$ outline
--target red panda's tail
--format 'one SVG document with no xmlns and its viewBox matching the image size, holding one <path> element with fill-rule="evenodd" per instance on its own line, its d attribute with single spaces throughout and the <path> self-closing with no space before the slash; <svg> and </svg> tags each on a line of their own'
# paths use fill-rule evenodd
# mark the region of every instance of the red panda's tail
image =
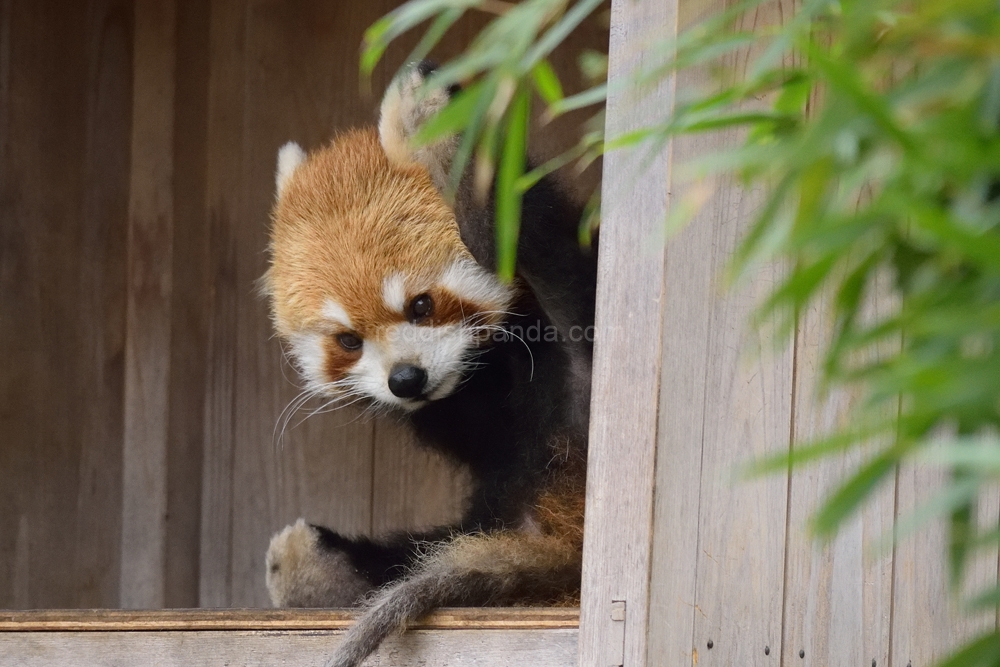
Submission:
<svg viewBox="0 0 1000 667">
<path fill-rule="evenodd" d="M 493 606 L 519 602 L 545 603 L 564 600 L 566 593 L 579 590 L 581 560 L 579 548 L 566 540 L 555 537 L 502 531 L 494 533 L 463 535 L 433 547 L 411 575 L 385 588 L 372 599 L 365 612 L 350 630 L 327 667 L 355 667 L 376 649 L 384 639 L 435 608 L 446 606 Z"/>
</svg>

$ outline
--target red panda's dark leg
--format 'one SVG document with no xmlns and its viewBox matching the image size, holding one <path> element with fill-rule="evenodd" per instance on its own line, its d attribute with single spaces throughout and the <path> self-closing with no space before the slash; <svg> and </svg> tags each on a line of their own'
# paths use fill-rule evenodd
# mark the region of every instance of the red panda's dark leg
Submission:
<svg viewBox="0 0 1000 667">
<path fill-rule="evenodd" d="M 382 590 L 367 605 L 367 609 L 351 629 L 326 667 L 356 667 L 389 635 L 402 630 L 410 623 L 433 609 L 444 606 L 487 606 L 500 605 L 514 601 L 543 603 L 560 599 L 568 593 L 578 589 L 580 580 L 580 551 L 568 541 L 552 537 L 510 532 L 463 535 L 439 545 L 426 555 L 410 576 Z"/>
</svg>

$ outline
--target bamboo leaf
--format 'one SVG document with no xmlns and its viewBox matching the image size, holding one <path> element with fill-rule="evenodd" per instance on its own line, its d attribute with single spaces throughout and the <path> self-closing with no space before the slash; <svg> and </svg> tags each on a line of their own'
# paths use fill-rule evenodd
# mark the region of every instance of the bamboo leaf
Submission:
<svg viewBox="0 0 1000 667">
<path fill-rule="evenodd" d="M 551 105 L 563 99 L 563 89 L 557 74 L 547 60 L 541 60 L 532 68 L 532 74 L 535 87 L 539 94 L 546 103 Z"/>
<path fill-rule="evenodd" d="M 608 87 L 606 83 L 602 83 L 580 93 L 560 99 L 552 104 L 548 112 L 552 117 L 556 117 L 564 113 L 596 104 L 601 104 L 606 100 Z"/>
<path fill-rule="evenodd" d="M 578 0 L 571 9 L 554 25 L 544 35 L 529 51 L 522 62 L 522 67 L 524 71 L 530 70 L 539 60 L 548 56 L 558 45 L 562 43 L 571 32 L 598 7 L 606 0 Z"/>
<path fill-rule="evenodd" d="M 517 249 L 517 242 L 520 226 L 522 192 L 514 185 L 524 172 L 526 163 L 527 149 L 526 141 L 530 116 L 530 96 L 523 88 L 515 94 L 507 121 L 502 153 L 497 176 L 496 217 L 497 271 L 501 278 L 508 281 L 513 279 L 515 272 Z"/>
<path fill-rule="evenodd" d="M 407 58 L 407 62 L 418 62 L 424 60 L 430 52 L 441 40 L 447 32 L 464 14 L 466 10 L 463 6 L 449 9 L 441 13 L 423 35 L 420 41 Z"/>
<path fill-rule="evenodd" d="M 880 454 L 864 466 L 850 479 L 839 488 L 823 505 L 812 521 L 812 527 L 817 535 L 826 537 L 831 535 L 845 518 L 851 515 L 873 493 L 877 486 L 889 478 L 899 459 L 898 454 L 891 450 Z"/>
<path fill-rule="evenodd" d="M 997 667 L 1000 663 L 1000 632 L 993 631 L 969 643 L 940 663 L 937 667 Z"/>
</svg>

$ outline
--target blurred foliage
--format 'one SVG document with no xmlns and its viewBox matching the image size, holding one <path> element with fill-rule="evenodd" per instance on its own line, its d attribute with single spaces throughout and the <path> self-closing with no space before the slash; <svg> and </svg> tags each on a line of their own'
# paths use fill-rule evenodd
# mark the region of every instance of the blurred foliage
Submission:
<svg viewBox="0 0 1000 667">
<path fill-rule="evenodd" d="M 768 194 L 731 266 L 735 282 L 762 262 L 781 261 L 790 268 L 783 283 L 776 286 L 758 312 L 761 321 L 778 319 L 792 333 L 804 309 L 829 296 L 834 331 L 824 352 L 823 387 L 848 388 L 863 396 L 840 432 L 758 465 L 758 470 L 780 470 L 864 445 L 867 462 L 834 493 L 814 517 L 815 532 L 828 536 L 894 475 L 900 462 L 918 460 L 946 466 L 950 480 L 917 518 L 945 514 L 950 524 L 949 568 L 958 591 L 967 565 L 979 549 L 997 549 L 1000 529 L 979 527 L 975 514 L 978 496 L 1000 479 L 1000 177 L 1000 4 L 995 0 L 806 0 L 785 24 L 740 31 L 740 16 L 761 2 L 742 2 L 685 29 L 679 36 L 650 46 L 645 68 L 569 97 L 546 57 L 585 18 L 603 9 L 600 0 L 525 0 L 517 4 L 468 0 L 412 0 L 370 28 L 362 67 L 369 72 L 391 39 L 430 20 L 414 58 L 423 57 L 466 10 L 485 10 L 498 15 L 463 54 L 443 66 L 428 85 L 463 84 L 463 92 L 423 129 L 422 141 L 457 132 L 464 136 L 453 176 L 456 180 L 474 158 L 478 183 L 491 183 L 496 169 L 501 273 L 513 275 L 520 196 L 542 173 L 575 160 L 588 161 L 610 149 L 654 150 L 675 135 L 741 127 L 746 141 L 694 164 L 697 177 L 735 176 L 748 186 L 762 186 Z M 608 94 L 639 93 L 691 66 L 722 73 L 711 88 L 687 94 L 656 125 L 606 139 L 601 132 L 601 106 Z M 576 149 L 527 174 L 524 145 L 534 94 L 546 105 L 546 118 L 593 105 L 595 120 Z M 991 632 L 950 657 L 948 666 L 1000 665 L 1000 634 Z M 597 53 L 579 59 L 589 76 L 600 79 L 608 63 Z M 755 54 L 738 81 L 725 66 L 737 52 Z M 978 592 L 969 606 L 995 608 L 1000 601 L 1000 588 Z M 877 313 L 864 306 L 876 292 L 894 306 Z"/>
<path fill-rule="evenodd" d="M 461 56 L 442 65 L 427 82 L 430 87 L 463 86 L 450 105 L 423 127 L 417 141 L 428 142 L 443 136 L 462 134 L 451 177 L 456 186 L 474 154 L 476 159 L 476 184 L 483 193 L 497 175 L 496 199 L 499 273 L 509 279 L 513 276 L 522 195 L 537 179 L 540 172 L 527 175 L 526 142 L 534 92 L 550 106 L 564 100 L 561 82 L 548 59 L 553 50 L 605 0 L 579 0 L 570 7 L 568 0 L 525 0 L 517 4 L 492 0 L 419 0 L 407 2 L 369 28 L 365 34 L 365 46 L 361 61 L 363 75 L 369 75 L 392 39 L 430 19 L 431 23 L 406 62 L 424 59 L 450 29 L 470 8 L 499 14 L 498 18 L 486 26 Z"/>
</svg>

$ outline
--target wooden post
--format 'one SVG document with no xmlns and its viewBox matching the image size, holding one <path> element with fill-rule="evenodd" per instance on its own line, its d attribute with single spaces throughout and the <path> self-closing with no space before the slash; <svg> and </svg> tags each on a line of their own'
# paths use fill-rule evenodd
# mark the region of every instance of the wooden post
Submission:
<svg viewBox="0 0 1000 667">
<path fill-rule="evenodd" d="M 669 155 L 663 152 L 646 165 L 641 155 L 618 152 L 605 156 L 602 198 L 602 222 L 587 489 L 579 664 L 583 667 L 643 664 L 646 655 L 655 444 L 658 422 L 664 263 L 661 229 L 665 216 L 670 167 Z M 646 45 L 674 33 L 676 22 L 676 3 L 617 0 L 612 4 L 609 79 L 624 78 L 643 62 Z M 672 81 L 638 101 L 623 93 L 610 95 L 607 108 L 608 135 L 613 136 L 660 120 L 673 103 Z"/>
</svg>

